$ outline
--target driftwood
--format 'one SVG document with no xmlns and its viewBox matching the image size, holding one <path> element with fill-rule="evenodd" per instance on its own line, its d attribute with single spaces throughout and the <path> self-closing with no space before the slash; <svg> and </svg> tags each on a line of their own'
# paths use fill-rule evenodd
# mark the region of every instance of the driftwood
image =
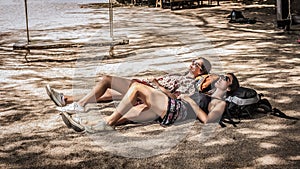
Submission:
<svg viewBox="0 0 300 169">
<path fill-rule="evenodd" d="M 128 39 L 124 39 L 122 40 L 109 41 L 98 43 L 63 43 L 45 44 L 14 44 L 13 47 L 14 50 L 22 50 L 39 49 L 44 49 L 61 48 L 74 48 L 90 46 L 110 46 L 125 45 L 129 43 L 129 41 Z"/>
</svg>

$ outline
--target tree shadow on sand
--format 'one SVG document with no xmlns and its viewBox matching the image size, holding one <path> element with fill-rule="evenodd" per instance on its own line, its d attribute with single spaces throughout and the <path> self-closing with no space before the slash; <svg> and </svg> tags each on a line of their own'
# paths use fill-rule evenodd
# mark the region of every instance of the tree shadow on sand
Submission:
<svg viewBox="0 0 300 169">
<path fill-rule="evenodd" d="M 242 120 L 236 127 L 229 125 L 225 128 L 217 128 L 207 140 L 188 139 L 201 133 L 204 126 L 196 121 L 187 137 L 169 151 L 162 154 L 144 158 L 128 158 L 109 152 L 104 151 L 102 147 L 96 144 L 90 136 L 84 133 L 76 133 L 72 130 L 65 127 L 53 105 L 42 93 L 45 83 L 56 80 L 63 83 L 70 87 L 70 77 L 48 77 L 48 75 L 37 75 L 33 73 L 22 73 L 11 77 L 12 82 L 17 80 L 19 84 L 0 82 L 4 87 L 1 91 L 1 109 L 0 168 L 7 168 L 248 168 L 299 168 L 299 121 L 265 115 L 258 118 Z M 265 95 L 273 105 L 289 116 L 299 118 L 300 89 L 299 84 L 299 69 L 300 63 L 297 55 L 298 47 L 293 40 L 296 35 L 270 33 L 271 28 L 265 28 L 262 24 L 250 25 L 246 28 L 242 25 L 228 24 L 225 18 L 231 9 L 226 10 L 211 8 L 209 10 L 203 9 L 196 9 L 192 15 L 187 11 L 179 16 L 196 20 L 199 29 L 209 36 L 214 46 L 232 52 L 228 54 L 224 53 L 220 57 L 224 65 L 224 71 L 235 71 L 243 86 L 254 88 Z M 36 62 L 32 65 L 21 65 L 22 69 L 13 67 L 14 60 L 8 57 L 0 59 L 2 65 L 6 64 L 7 69 L 24 70 L 37 67 L 36 72 L 41 73 L 49 67 L 64 66 L 56 64 L 50 60 L 51 64 Z M 160 133 L 160 126 L 151 126 L 152 130 L 144 128 L 143 135 L 151 137 Z M 26 90 L 19 90 L 26 82 L 41 95 L 34 95 Z M 123 132 L 133 134 L 143 126 L 123 128 Z M 268 15 L 269 9 L 257 8 L 252 11 L 260 11 L 260 16 Z M 219 27 L 211 24 L 210 17 L 224 23 Z M 269 17 L 265 24 L 274 22 Z M 204 10 L 206 17 L 199 18 Z M 251 13 L 245 13 L 250 17 L 255 14 Z M 192 45 L 198 42 L 191 42 L 187 45 Z M 195 19 L 193 15 L 200 15 Z M 199 34 L 195 31 L 195 37 Z M 14 55 L 16 60 L 18 56 Z M 73 59 L 77 57 L 72 55 Z"/>
</svg>

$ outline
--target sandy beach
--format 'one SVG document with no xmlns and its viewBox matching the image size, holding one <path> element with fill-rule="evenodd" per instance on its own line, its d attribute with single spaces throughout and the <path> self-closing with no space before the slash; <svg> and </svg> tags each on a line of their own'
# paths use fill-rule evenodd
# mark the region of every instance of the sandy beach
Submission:
<svg viewBox="0 0 300 169">
<path fill-rule="evenodd" d="M 62 43 L 67 44 L 83 44 L 83 46 L 46 49 L 32 49 L 29 54 L 22 50 L 13 50 L 13 44 L 26 44 L 25 18 L 23 12 L 12 12 L 17 10 L 24 10 L 22 4 L 17 6 L 17 2 L 5 3 L 0 0 L 3 10 L 1 19 L 0 58 L 1 87 L 0 110 L 0 168 L 150 168 L 291 168 L 296 169 L 300 167 L 299 128 L 299 121 L 266 115 L 251 119 L 244 119 L 235 127 L 229 124 L 224 128 L 214 125 L 204 125 L 195 120 L 165 128 L 153 123 L 139 125 L 133 124 L 117 127 L 115 132 L 94 134 L 78 133 L 66 127 L 53 103 L 46 94 L 45 85 L 48 84 L 66 94 L 79 97 L 88 92 L 104 74 L 116 75 L 128 78 L 139 78 L 156 77 L 168 73 L 184 73 L 191 60 L 199 55 L 211 61 L 214 73 L 234 72 L 240 80 L 242 86 L 254 88 L 271 102 L 272 106 L 278 108 L 288 116 L 300 118 L 300 47 L 296 41 L 300 36 L 299 27 L 294 26 L 294 31 L 284 32 L 276 28 L 275 4 L 254 4 L 248 5 L 221 0 L 220 6 L 211 6 L 192 9 L 173 10 L 138 6 L 122 6 L 114 8 L 113 29 L 113 40 L 129 40 L 128 44 L 111 47 L 92 44 L 111 41 L 108 17 L 108 9 L 82 2 L 71 3 L 67 1 L 48 3 L 48 9 L 53 11 L 47 13 L 38 2 L 31 2 L 30 10 L 39 9 L 31 13 L 29 20 L 31 44 L 45 45 Z M 114 111 L 115 102 L 105 103 L 87 104 L 88 113 L 80 115 L 85 121 L 94 121 Z M 258 22 L 254 24 L 240 24 L 228 23 L 227 17 L 233 9 L 242 11 L 246 18 L 257 18 Z M 23 19 L 8 15 L 11 11 L 16 17 L 18 13 Z"/>
</svg>

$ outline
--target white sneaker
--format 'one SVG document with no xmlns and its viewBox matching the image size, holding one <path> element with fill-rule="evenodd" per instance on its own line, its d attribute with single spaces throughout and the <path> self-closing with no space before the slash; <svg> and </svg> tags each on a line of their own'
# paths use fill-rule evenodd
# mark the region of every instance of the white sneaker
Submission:
<svg viewBox="0 0 300 169">
<path fill-rule="evenodd" d="M 76 117 L 72 117 L 72 116 L 65 112 L 63 112 L 59 115 L 61 115 L 63 121 L 69 129 L 70 128 L 71 128 L 77 132 L 82 132 L 86 129 L 85 128 L 81 123 L 81 118 L 77 117 L 76 119 Z"/>
<path fill-rule="evenodd" d="M 46 91 L 51 100 L 58 106 L 61 107 L 65 106 L 66 104 L 64 100 L 64 94 L 62 93 L 60 93 L 51 88 L 49 84 L 45 86 Z"/>
<path fill-rule="evenodd" d="M 57 110 L 62 112 L 66 112 L 70 114 L 83 113 L 85 112 L 84 107 L 79 105 L 77 102 L 74 102 L 64 107 L 56 107 Z"/>
</svg>

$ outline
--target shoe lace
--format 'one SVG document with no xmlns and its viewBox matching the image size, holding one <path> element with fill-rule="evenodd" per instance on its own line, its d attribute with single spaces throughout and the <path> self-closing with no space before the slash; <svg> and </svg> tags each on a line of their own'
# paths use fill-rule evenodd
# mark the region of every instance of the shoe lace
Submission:
<svg viewBox="0 0 300 169">
<path fill-rule="evenodd" d="M 82 124 L 82 119 L 79 117 L 74 116 L 76 117 L 74 117 L 73 115 L 73 120 L 79 124 Z"/>
<path fill-rule="evenodd" d="M 77 110 L 79 107 L 78 103 L 75 102 L 73 105 L 72 109 L 75 110 Z"/>
<path fill-rule="evenodd" d="M 64 97 L 63 93 L 60 93 L 56 91 L 53 89 L 52 88 L 52 93 L 57 97 L 58 97 L 63 101 L 64 101 Z"/>
</svg>

